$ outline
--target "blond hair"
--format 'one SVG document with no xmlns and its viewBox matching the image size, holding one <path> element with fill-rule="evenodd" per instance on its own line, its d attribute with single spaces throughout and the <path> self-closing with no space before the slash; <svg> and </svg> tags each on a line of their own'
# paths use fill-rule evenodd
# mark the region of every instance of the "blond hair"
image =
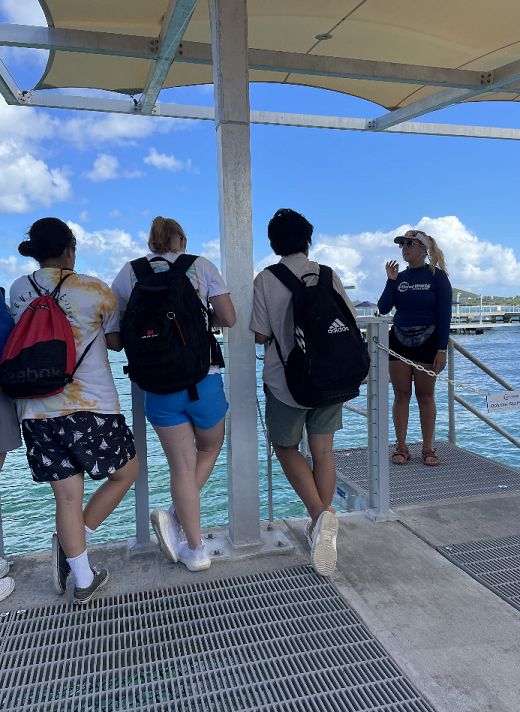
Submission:
<svg viewBox="0 0 520 712">
<path fill-rule="evenodd" d="M 426 253 L 429 255 L 429 267 L 432 273 L 435 274 L 435 269 L 437 265 L 448 276 L 443 253 L 439 247 L 434 239 L 430 236 L 426 235 L 429 241 L 430 245 Z"/>
<path fill-rule="evenodd" d="M 152 222 L 148 242 L 148 246 L 152 253 L 157 254 L 165 254 L 172 251 L 172 244 L 175 239 L 186 238 L 185 232 L 179 223 L 173 219 L 157 216 Z"/>
</svg>

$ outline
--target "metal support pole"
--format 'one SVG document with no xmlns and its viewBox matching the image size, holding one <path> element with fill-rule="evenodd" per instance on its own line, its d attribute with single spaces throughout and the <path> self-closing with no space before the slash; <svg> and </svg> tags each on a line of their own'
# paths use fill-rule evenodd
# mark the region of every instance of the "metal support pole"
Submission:
<svg viewBox="0 0 520 712">
<path fill-rule="evenodd" d="M 266 442 L 267 456 L 267 468 L 268 490 L 268 521 L 273 523 L 274 517 L 273 494 L 272 464 L 272 444 L 268 438 Z"/>
<path fill-rule="evenodd" d="M 0 559 L 4 558 L 5 554 L 4 545 L 3 528 L 2 524 L 1 503 L 1 498 L 0 501 Z"/>
<path fill-rule="evenodd" d="M 453 384 L 449 383 L 448 386 L 448 400 L 449 422 L 448 441 L 456 446 L 455 410 L 455 402 L 454 397 L 455 393 Z M 448 351 L 447 355 L 448 361 L 448 377 L 450 381 L 454 381 L 454 346 L 453 339 L 450 337 L 448 344 Z"/>
<path fill-rule="evenodd" d="M 237 323 L 227 334 L 227 351 L 230 366 L 225 377 L 230 408 L 227 423 L 227 453 L 229 534 L 232 544 L 236 547 L 260 544 L 258 446 L 256 410 L 256 367 L 254 335 L 249 326 L 252 311 L 254 267 L 253 253 L 250 161 L 250 126 L 247 14 L 247 0 L 210 0 L 210 8 L 215 98 L 215 126 L 216 130 L 221 258 L 222 271 L 237 313 Z"/>
<path fill-rule="evenodd" d="M 130 541 L 130 547 L 133 551 L 137 551 L 148 548 L 150 544 L 149 519 L 149 499 L 147 453 L 146 426 L 146 421 L 144 407 L 144 392 L 133 382 L 131 386 L 132 404 L 132 427 L 139 466 L 139 474 L 135 484 L 136 539 Z"/>
<path fill-rule="evenodd" d="M 389 470 L 389 401 L 388 378 L 388 353 L 378 347 L 375 338 L 382 345 L 388 347 L 389 338 L 388 327 L 390 319 L 383 317 L 370 317 L 362 321 L 367 324 L 367 340 L 371 363 L 367 381 L 368 441 L 369 492 L 370 509 L 365 513 L 375 521 L 392 521 L 398 518 L 390 509 Z"/>
</svg>

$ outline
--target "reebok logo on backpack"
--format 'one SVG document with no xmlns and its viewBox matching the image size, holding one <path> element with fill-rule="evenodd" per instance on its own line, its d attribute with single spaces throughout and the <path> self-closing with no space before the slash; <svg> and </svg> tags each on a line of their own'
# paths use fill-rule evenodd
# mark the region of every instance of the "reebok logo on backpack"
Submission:
<svg viewBox="0 0 520 712">
<path fill-rule="evenodd" d="M 359 395 L 359 386 L 366 377 L 370 366 L 368 351 L 352 314 L 341 296 L 333 287 L 331 268 L 320 264 L 318 283 L 313 286 L 307 286 L 304 280 L 299 278 L 285 265 L 279 263 L 267 267 L 292 293 L 294 329 L 294 346 L 284 363 L 279 342 L 273 337 L 279 358 L 283 365 L 288 388 L 296 403 L 308 408 L 316 408 L 345 402 Z"/>
<path fill-rule="evenodd" d="M 71 272 L 61 278 L 51 294 L 43 294 L 33 279 L 28 278 L 35 292 L 39 295 L 25 310 L 9 336 L 3 351 L 0 366 L 0 385 L 5 395 L 13 399 L 39 398 L 48 397 L 62 392 L 67 384 L 73 382 L 73 376 L 91 347 L 93 340 L 87 347 L 77 363 L 75 343 L 71 325 L 58 303 L 61 288 L 63 284 L 73 273 Z"/>
</svg>

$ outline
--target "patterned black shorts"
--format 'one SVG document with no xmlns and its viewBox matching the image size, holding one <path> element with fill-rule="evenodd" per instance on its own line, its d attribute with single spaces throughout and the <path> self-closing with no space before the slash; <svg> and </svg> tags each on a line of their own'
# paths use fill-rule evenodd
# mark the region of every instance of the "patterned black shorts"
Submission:
<svg viewBox="0 0 520 712">
<path fill-rule="evenodd" d="M 79 411 L 66 416 L 42 419 L 28 419 L 22 421 L 22 430 L 27 449 L 27 458 L 35 482 L 48 482 L 65 479 L 81 472 L 87 472 L 93 480 L 101 480 L 116 472 L 136 455 L 133 436 L 121 414 L 104 414 L 85 411 Z"/>
</svg>

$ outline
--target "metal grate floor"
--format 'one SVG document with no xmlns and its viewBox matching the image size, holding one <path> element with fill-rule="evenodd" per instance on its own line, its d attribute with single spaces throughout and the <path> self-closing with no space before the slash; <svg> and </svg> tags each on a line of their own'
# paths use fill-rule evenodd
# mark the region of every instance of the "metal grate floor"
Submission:
<svg viewBox="0 0 520 712">
<path fill-rule="evenodd" d="M 447 558 L 514 607 L 520 610 L 520 536 L 516 535 L 499 539 L 473 542 L 439 547 L 436 549 Z"/>
<path fill-rule="evenodd" d="M 258 574 L 95 600 L 85 609 L 74 609 L 70 604 L 12 612 L 0 620 L 0 710 L 36 712 L 103 712 L 129 710 L 153 712 L 233 712 L 253 710 L 260 712 L 360 712 L 433 712 L 327 580 L 305 565 Z"/>
<path fill-rule="evenodd" d="M 408 504 L 436 500 L 520 490 L 520 470 L 506 466 L 443 441 L 433 443 L 442 465 L 435 467 L 428 467 L 423 465 L 421 457 L 421 443 L 410 444 L 411 460 L 405 465 L 400 466 L 390 463 L 390 504 L 395 505 Z M 368 451 L 365 447 L 334 451 L 335 461 L 338 478 L 352 485 L 363 495 L 368 495 Z M 389 448 L 389 458 L 393 448 Z"/>
</svg>

